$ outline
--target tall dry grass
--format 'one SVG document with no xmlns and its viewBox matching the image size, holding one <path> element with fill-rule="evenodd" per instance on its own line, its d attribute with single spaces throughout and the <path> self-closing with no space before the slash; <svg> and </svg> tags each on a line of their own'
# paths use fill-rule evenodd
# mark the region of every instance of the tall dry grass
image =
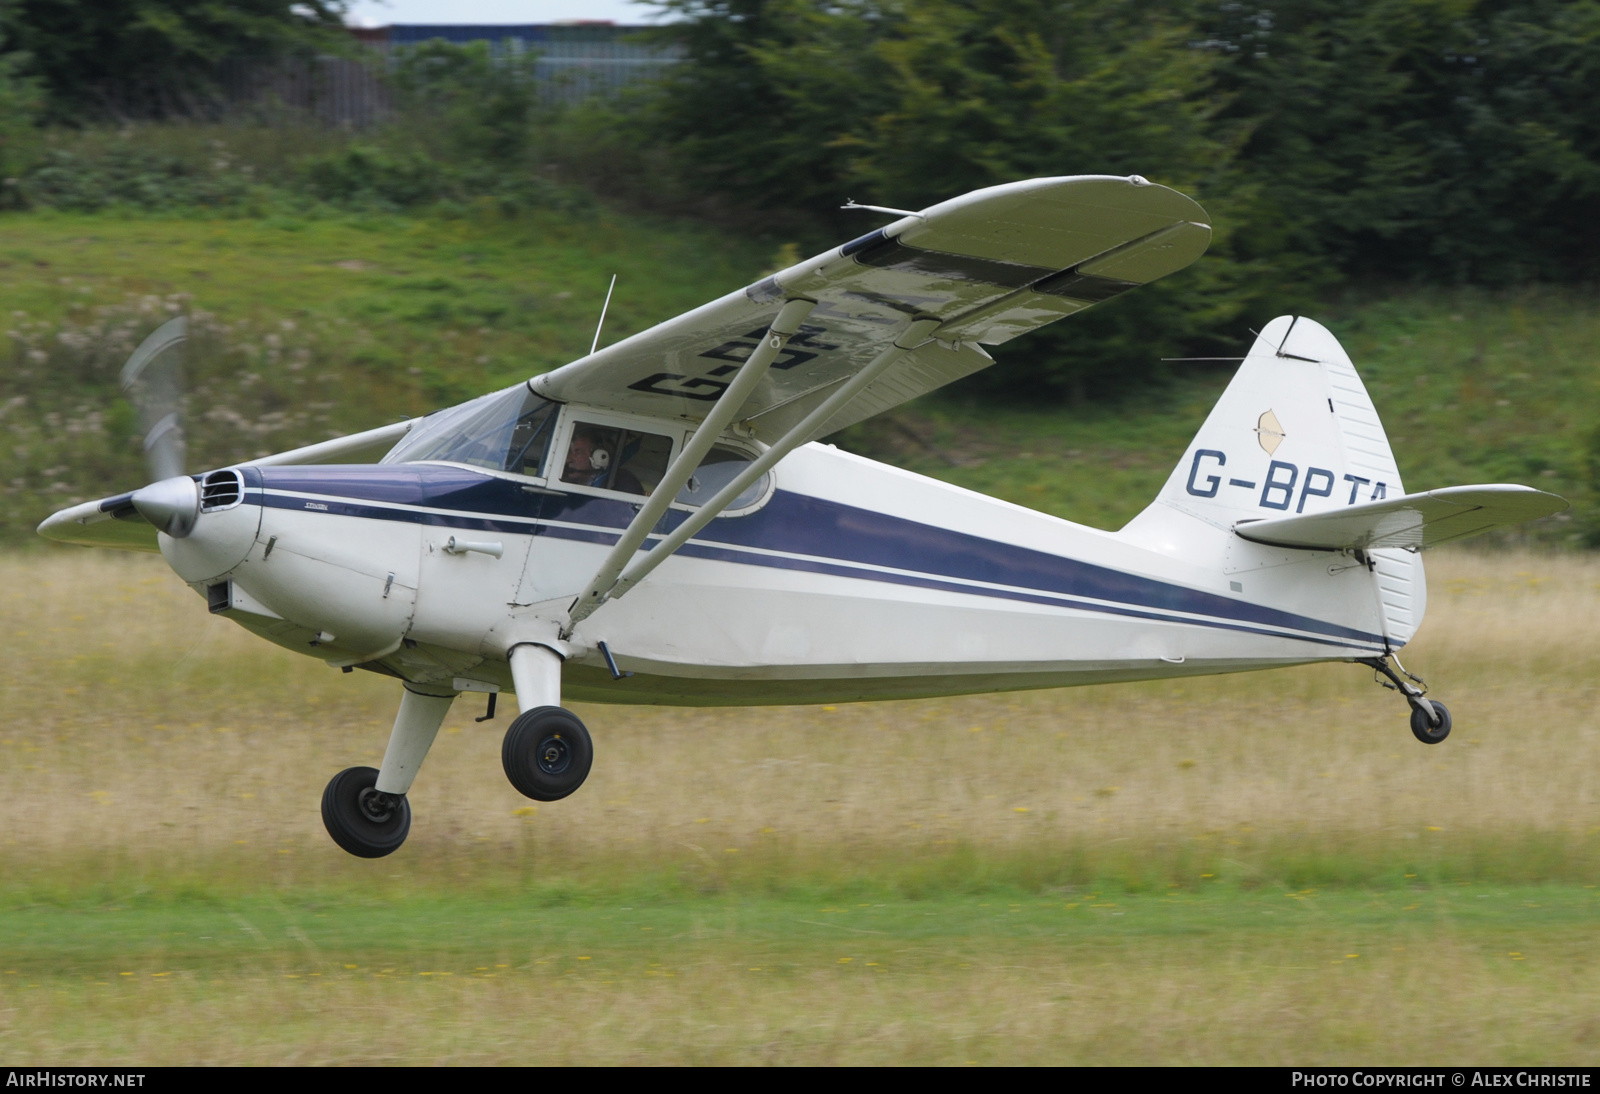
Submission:
<svg viewBox="0 0 1600 1094">
<path fill-rule="evenodd" d="M 590 782 L 568 801 L 532 806 L 506 784 L 497 755 L 506 717 L 478 725 L 479 703 L 460 699 L 411 793 L 416 820 L 405 855 L 417 861 L 542 859 L 544 865 L 679 861 L 719 876 L 808 862 L 827 872 L 950 858 L 956 871 L 1025 860 L 1042 849 L 1058 871 L 1072 850 L 1100 861 L 1152 855 L 1177 870 L 1198 855 L 1238 870 L 1303 869 L 1319 854 L 1412 863 L 1493 852 L 1514 876 L 1588 872 L 1600 843 L 1600 727 L 1594 714 L 1600 563 L 1585 557 L 1437 552 L 1430 557 L 1430 616 L 1405 658 L 1452 708 L 1456 730 L 1442 746 L 1424 747 L 1408 734 L 1404 704 L 1357 666 L 1329 665 L 1237 676 L 940 700 L 817 707 L 691 710 L 602 705 L 580 709 L 597 742 Z M 317 802 L 334 771 L 381 758 L 399 685 L 367 674 L 345 675 L 271 647 L 215 616 L 155 558 L 68 551 L 0 557 L 0 699 L 0 856 L 14 863 L 80 853 L 169 862 L 292 852 L 295 869 L 343 870 L 348 864 L 322 831 Z"/>
<path fill-rule="evenodd" d="M 533 807 L 507 786 L 497 760 L 504 720 L 476 725 L 477 704 L 459 704 L 415 785 L 412 841 L 389 860 L 358 861 L 335 849 L 320 827 L 318 795 L 335 769 L 380 757 L 397 695 L 395 683 L 281 653 L 215 617 L 154 558 L 58 551 L 0 557 L 0 866 L 7 937 L 0 939 L 0 1051 L 40 1063 L 1230 1063 L 1592 1062 L 1600 1042 L 1600 989 L 1583 886 L 1600 880 L 1594 776 L 1600 745 L 1593 708 L 1600 563 L 1583 557 L 1448 553 L 1431 556 L 1431 616 L 1406 659 L 1452 707 L 1457 730 L 1437 748 L 1410 738 L 1404 705 L 1355 666 L 1331 665 L 1243 676 L 923 702 L 753 710 L 585 707 L 598 753 L 590 784 L 568 801 Z M 875 885 L 926 899 L 873 905 L 829 899 Z M 1454 879 L 1569 882 L 1564 890 L 1435 883 Z M 1255 882 L 1378 883 L 1314 895 Z M 1104 878 L 1145 895 L 1063 888 Z M 706 887 L 731 889 L 733 900 L 696 898 Z"/>
</svg>

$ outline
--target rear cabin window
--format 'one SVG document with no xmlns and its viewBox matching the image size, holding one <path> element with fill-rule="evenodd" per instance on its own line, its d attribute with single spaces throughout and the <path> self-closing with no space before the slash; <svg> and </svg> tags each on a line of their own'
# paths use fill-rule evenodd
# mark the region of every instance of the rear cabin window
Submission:
<svg viewBox="0 0 1600 1094">
<path fill-rule="evenodd" d="M 621 427 L 599 425 L 580 421 L 575 423 L 566 453 L 560 478 L 562 482 L 647 496 L 663 478 L 671 456 L 672 442 L 669 437 L 641 432 Z"/>
<path fill-rule="evenodd" d="M 717 445 L 710 450 L 686 485 L 680 490 L 675 500 L 681 504 L 698 507 L 711 500 L 752 462 L 754 457 L 747 453 L 727 446 Z M 752 505 L 763 496 L 767 488 L 769 476 L 763 475 L 747 487 L 727 505 L 726 510 L 738 510 Z"/>
</svg>

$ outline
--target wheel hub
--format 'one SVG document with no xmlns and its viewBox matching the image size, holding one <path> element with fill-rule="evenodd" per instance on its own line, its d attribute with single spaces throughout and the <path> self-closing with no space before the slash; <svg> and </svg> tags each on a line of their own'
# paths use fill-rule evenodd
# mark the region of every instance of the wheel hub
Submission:
<svg viewBox="0 0 1600 1094">
<path fill-rule="evenodd" d="M 565 741 L 558 735 L 553 735 L 541 741 L 536 753 L 538 766 L 545 774 L 556 775 L 563 773 L 571 762 L 571 750 Z"/>
<path fill-rule="evenodd" d="M 379 791 L 373 786 L 361 791 L 357 801 L 361 812 L 367 820 L 377 824 L 382 824 L 390 820 L 398 806 L 400 796 Z"/>
</svg>

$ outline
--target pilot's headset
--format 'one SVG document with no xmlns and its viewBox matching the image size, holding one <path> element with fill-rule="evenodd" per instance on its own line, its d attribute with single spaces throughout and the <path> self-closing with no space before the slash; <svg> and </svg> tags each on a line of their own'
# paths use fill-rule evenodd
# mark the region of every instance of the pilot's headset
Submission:
<svg viewBox="0 0 1600 1094">
<path fill-rule="evenodd" d="M 597 471 L 603 471 L 608 468 L 611 461 L 611 456 L 608 450 L 602 447 L 594 447 L 589 457 L 590 469 Z"/>
</svg>

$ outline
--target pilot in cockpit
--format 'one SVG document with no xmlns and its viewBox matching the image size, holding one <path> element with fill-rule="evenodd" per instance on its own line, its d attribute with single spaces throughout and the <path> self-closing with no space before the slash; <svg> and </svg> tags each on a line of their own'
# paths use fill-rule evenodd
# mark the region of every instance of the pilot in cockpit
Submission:
<svg viewBox="0 0 1600 1094">
<path fill-rule="evenodd" d="M 607 482 L 611 472 L 615 439 L 608 443 L 606 439 L 591 429 L 576 429 L 573 433 L 561 478 L 564 482 L 641 494 L 647 493 L 636 477 L 625 468 L 618 468 L 613 481 Z"/>
</svg>

